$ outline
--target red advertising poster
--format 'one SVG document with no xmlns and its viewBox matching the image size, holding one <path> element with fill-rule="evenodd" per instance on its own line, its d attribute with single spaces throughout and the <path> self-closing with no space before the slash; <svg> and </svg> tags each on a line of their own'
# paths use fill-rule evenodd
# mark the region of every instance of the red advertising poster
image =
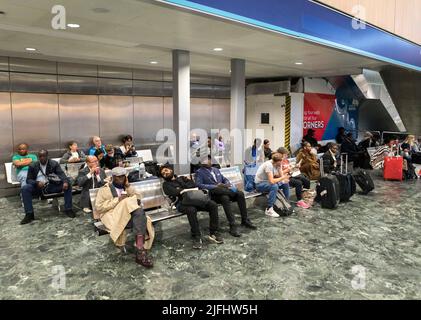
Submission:
<svg viewBox="0 0 421 320">
<path fill-rule="evenodd" d="M 304 100 L 304 112 L 303 135 L 307 134 L 308 129 L 311 129 L 315 130 L 315 138 L 319 141 L 323 140 L 323 136 L 330 119 L 334 110 L 335 104 L 335 95 L 326 94 L 310 93 L 305 93 Z"/>
</svg>

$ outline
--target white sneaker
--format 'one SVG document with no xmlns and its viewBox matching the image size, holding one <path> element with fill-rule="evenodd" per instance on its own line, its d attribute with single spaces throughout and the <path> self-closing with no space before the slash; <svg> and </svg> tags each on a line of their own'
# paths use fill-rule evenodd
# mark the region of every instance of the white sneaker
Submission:
<svg viewBox="0 0 421 320">
<path fill-rule="evenodd" d="M 277 214 L 273 208 L 273 207 L 270 208 L 265 210 L 265 214 L 268 216 L 278 218 L 276 217 L 280 217 L 279 214 Z"/>
<path fill-rule="evenodd" d="M 89 208 L 83 208 L 83 212 L 86 213 L 90 213 L 93 211 Z"/>
</svg>

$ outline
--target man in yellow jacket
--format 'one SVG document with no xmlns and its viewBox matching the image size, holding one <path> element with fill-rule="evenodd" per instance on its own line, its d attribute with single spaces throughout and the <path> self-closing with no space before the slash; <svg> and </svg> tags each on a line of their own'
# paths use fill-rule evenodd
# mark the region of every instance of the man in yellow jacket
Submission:
<svg viewBox="0 0 421 320">
<path fill-rule="evenodd" d="M 153 263 L 147 252 L 146 248 L 151 244 L 153 235 L 149 234 L 149 243 L 145 243 L 145 239 L 147 232 L 147 218 L 140 204 L 140 194 L 136 193 L 135 189 L 131 187 L 126 176 L 126 170 L 121 167 L 117 167 L 112 170 L 112 182 L 102 187 L 98 192 L 95 203 L 95 207 L 101 221 L 110 232 L 110 236 L 116 246 L 123 247 L 126 242 L 126 234 L 125 230 L 128 224 L 132 221 L 133 231 L 135 235 L 136 257 L 136 263 L 148 268 L 152 267 Z"/>
</svg>

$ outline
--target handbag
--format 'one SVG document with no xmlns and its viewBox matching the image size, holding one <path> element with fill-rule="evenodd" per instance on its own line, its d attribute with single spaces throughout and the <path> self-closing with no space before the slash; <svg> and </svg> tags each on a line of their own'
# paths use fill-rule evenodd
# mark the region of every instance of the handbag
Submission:
<svg viewBox="0 0 421 320">
<path fill-rule="evenodd" d="M 209 195 L 204 193 L 202 190 L 194 189 L 184 189 L 182 195 L 182 205 L 186 206 L 203 207 L 210 201 Z"/>
</svg>

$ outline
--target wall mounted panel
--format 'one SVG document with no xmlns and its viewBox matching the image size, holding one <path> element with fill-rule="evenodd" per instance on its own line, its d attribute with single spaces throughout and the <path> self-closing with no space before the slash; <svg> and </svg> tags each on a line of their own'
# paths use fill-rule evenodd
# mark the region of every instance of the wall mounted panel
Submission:
<svg viewBox="0 0 421 320">
<path fill-rule="evenodd" d="M 10 91 L 10 84 L 9 77 L 9 73 L 7 72 L 0 71 L 0 91 Z"/>
<path fill-rule="evenodd" d="M 118 79 L 102 78 L 98 78 L 98 82 L 99 94 L 123 95 L 132 95 L 133 89 L 133 84 L 132 80 Z"/>
<path fill-rule="evenodd" d="M 215 129 L 230 129 L 230 100 L 228 99 L 215 99 L 211 102 L 213 102 L 212 109 L 212 128 Z"/>
<path fill-rule="evenodd" d="M 133 95 L 140 96 L 154 96 L 159 97 L 163 96 L 163 82 L 153 81 L 146 81 L 134 80 L 133 83 Z"/>
<path fill-rule="evenodd" d="M 57 75 L 43 74 L 17 73 L 10 72 L 11 91 L 16 92 L 29 92 L 38 93 L 36 92 L 45 93 L 57 93 Z"/>
<path fill-rule="evenodd" d="M 164 72 L 155 70 L 139 69 L 134 69 L 133 72 L 133 79 L 139 80 L 143 80 L 162 81 L 163 79 L 163 73 Z"/>
<path fill-rule="evenodd" d="M 94 77 L 69 76 L 64 75 L 58 75 L 58 93 L 67 93 L 90 94 L 98 94 L 98 79 Z"/>
<path fill-rule="evenodd" d="M 124 79 L 127 79 L 132 80 L 133 78 L 133 73 L 131 69 L 116 67 L 99 65 L 98 68 L 98 76 L 101 77 Z"/>
<path fill-rule="evenodd" d="M 8 57 L 6 57 L 0 56 L 0 70 L 5 71 L 9 71 L 9 62 Z"/>
<path fill-rule="evenodd" d="M 44 147 L 53 153 L 58 151 L 60 142 L 59 137 L 58 95 L 54 94 L 42 94 L 20 93 L 12 93 L 12 107 L 13 125 L 14 145 L 24 142 L 30 144 L 30 150 L 36 151 Z"/>
<path fill-rule="evenodd" d="M 156 133 L 162 128 L 164 124 L 163 119 L 163 98 L 159 97 L 134 97 L 134 138 L 137 145 L 142 144 L 156 144 Z"/>
<path fill-rule="evenodd" d="M 100 135 L 104 143 L 107 144 L 111 143 L 119 146 L 121 144 L 120 137 L 127 134 L 133 135 L 133 97 L 123 96 L 99 96 L 99 107 L 100 129 Z"/>
<path fill-rule="evenodd" d="M 20 72 L 35 73 L 57 74 L 57 63 L 53 61 L 41 60 L 32 59 L 18 58 L 10 57 L 10 71 Z"/>
<path fill-rule="evenodd" d="M 212 99 L 203 99 L 191 98 L 191 120 L 190 129 L 194 129 L 198 128 L 206 130 L 209 134 L 212 126 Z"/>
<path fill-rule="evenodd" d="M 85 76 L 97 77 L 98 75 L 98 66 L 96 65 L 81 64 L 73 63 L 58 62 L 57 69 L 58 67 L 58 74 L 64 75 Z"/>
<path fill-rule="evenodd" d="M 71 95 L 61 94 L 59 97 L 60 131 L 61 142 L 60 145 L 64 150 L 67 146 L 67 141 L 76 140 L 81 148 L 86 149 L 89 145 L 91 137 L 95 135 L 99 135 L 99 116 L 98 95 Z"/>
<path fill-rule="evenodd" d="M 3 163 L 11 161 L 11 157 L 13 153 L 13 146 L 12 125 L 11 112 L 10 93 L 0 93 L 0 148 L 0 186 L 5 185 L 5 169 Z"/>
</svg>

